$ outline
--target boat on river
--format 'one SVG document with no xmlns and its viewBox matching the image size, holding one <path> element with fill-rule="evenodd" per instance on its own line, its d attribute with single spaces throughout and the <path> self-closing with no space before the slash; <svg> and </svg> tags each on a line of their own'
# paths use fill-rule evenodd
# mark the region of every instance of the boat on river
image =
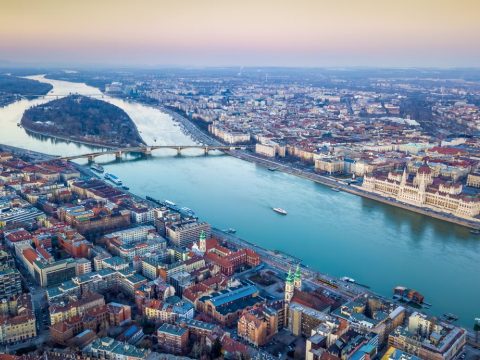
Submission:
<svg viewBox="0 0 480 360">
<path fill-rule="evenodd" d="M 122 181 L 116 176 L 114 174 L 106 173 L 105 172 L 104 178 L 108 180 L 109 180 L 115 184 L 120 186 L 122 185 Z"/>
<path fill-rule="evenodd" d="M 104 172 L 104 168 L 101 166 L 97 164 L 93 164 L 89 167 L 93 170 L 97 172 L 102 173 Z"/>
<path fill-rule="evenodd" d="M 455 315 L 451 313 L 446 313 L 444 314 L 443 315 L 444 319 L 448 322 L 454 322 L 458 320 L 458 316 Z"/>
<path fill-rule="evenodd" d="M 273 210 L 274 211 L 282 215 L 286 215 L 288 214 L 287 211 L 281 208 L 275 207 L 277 208 L 272 208 Z"/>
<path fill-rule="evenodd" d="M 424 296 L 420 293 L 418 291 L 401 286 L 396 286 L 398 287 L 395 287 L 393 292 L 394 292 L 393 298 L 400 301 L 407 303 L 413 304 L 418 306 L 427 305 L 431 305 L 424 302 Z"/>
</svg>

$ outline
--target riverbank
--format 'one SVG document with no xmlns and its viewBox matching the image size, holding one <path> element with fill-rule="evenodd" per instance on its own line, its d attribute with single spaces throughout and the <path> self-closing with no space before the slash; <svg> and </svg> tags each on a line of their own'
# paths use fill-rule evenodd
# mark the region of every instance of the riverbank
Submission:
<svg viewBox="0 0 480 360">
<path fill-rule="evenodd" d="M 243 151 L 227 151 L 226 153 L 239 159 L 251 162 L 265 167 L 270 168 L 302 178 L 333 188 L 376 201 L 388 205 L 400 208 L 461 226 L 474 230 L 480 230 L 480 221 L 470 220 L 465 219 L 452 215 L 427 208 L 424 208 L 409 204 L 399 202 L 379 195 L 367 192 L 359 187 L 354 185 L 350 185 L 342 181 L 315 173 L 296 168 L 278 161 L 264 158 L 260 156 Z M 176 121 L 182 124 L 196 140 L 211 144 L 222 144 L 199 128 L 189 119 L 177 112 L 159 105 L 156 105 L 160 110 L 166 112 Z"/>
<path fill-rule="evenodd" d="M 230 151 L 229 154 L 243 160 L 249 161 L 268 168 L 274 167 L 276 170 L 303 178 L 332 188 L 379 202 L 428 216 L 433 218 L 469 228 L 475 230 L 480 230 L 480 221 L 472 221 L 454 216 L 449 214 L 436 211 L 428 208 L 424 208 L 409 204 L 403 203 L 390 199 L 365 191 L 358 186 L 354 185 L 349 185 L 342 181 L 311 172 L 309 172 L 289 166 L 277 161 L 266 159 L 254 154 L 249 154 L 245 152 L 235 151 Z"/>
<path fill-rule="evenodd" d="M 107 145 L 94 142 L 84 141 L 58 135 L 53 135 L 48 133 L 27 128 L 27 127 L 23 126 L 23 127 L 28 134 L 34 136 L 44 137 L 52 139 L 54 139 L 62 141 L 69 143 L 74 143 L 88 146 L 96 148 L 101 148 L 111 150 L 113 150 L 117 148 L 110 145 Z"/>
</svg>

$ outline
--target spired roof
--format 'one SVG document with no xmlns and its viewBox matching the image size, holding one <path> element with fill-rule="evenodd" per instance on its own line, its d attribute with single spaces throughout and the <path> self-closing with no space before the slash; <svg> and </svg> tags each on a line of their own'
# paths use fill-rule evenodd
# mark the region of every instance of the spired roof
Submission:
<svg viewBox="0 0 480 360">
<path fill-rule="evenodd" d="M 206 234 L 204 230 L 203 229 L 200 233 L 199 240 L 201 241 L 205 241 L 206 239 Z"/>
<path fill-rule="evenodd" d="M 298 263 L 296 269 L 294 276 L 294 279 L 297 280 L 301 279 L 302 274 L 301 273 L 300 266 Z"/>
<path fill-rule="evenodd" d="M 293 274 L 291 273 L 291 269 L 289 269 L 288 274 L 286 280 L 287 283 L 292 283 L 293 281 Z"/>
</svg>

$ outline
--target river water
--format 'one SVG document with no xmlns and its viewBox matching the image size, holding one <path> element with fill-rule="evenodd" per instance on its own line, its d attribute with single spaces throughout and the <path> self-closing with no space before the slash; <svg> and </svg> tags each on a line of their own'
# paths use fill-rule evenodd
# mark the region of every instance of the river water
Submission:
<svg viewBox="0 0 480 360">
<path fill-rule="evenodd" d="M 312 268 L 331 275 L 352 277 L 361 283 L 370 285 L 373 290 L 386 296 L 391 296 L 393 287 L 401 285 L 413 288 L 424 294 L 427 302 L 433 304 L 431 312 L 437 316 L 449 311 L 459 316 L 461 325 L 471 327 L 474 317 L 480 316 L 480 237 L 471 234 L 465 228 L 342 192 L 335 192 L 324 186 L 286 174 L 268 171 L 262 167 L 224 155 L 203 156 L 198 150 L 187 150 L 178 158 L 174 150 L 162 150 L 146 160 L 129 156 L 126 161 L 118 162 L 107 156 L 96 159 L 106 170 L 119 176 L 131 191 L 141 196 L 149 195 L 155 198 L 171 200 L 182 206 L 187 206 L 195 210 L 198 216 L 219 228 L 236 228 L 239 236 L 266 248 L 282 250 L 299 258 Z M 17 126 L 25 109 L 53 98 L 46 98 L 29 101 L 23 100 L 0 109 L 0 143 L 21 147 L 56 155 L 70 155 L 88 152 L 92 147 L 26 134 L 25 130 Z M 156 109 L 104 96 L 103 100 L 113 103 L 126 111 L 136 124 L 144 140 L 149 144 L 189 144 L 194 143 L 169 116 Z M 71 93 L 102 95 L 99 90 L 86 85 L 46 79 L 36 76 L 39 80 L 51 83 L 54 87 L 51 93 L 61 96 Z M 272 212 L 271 207 L 282 207 L 288 211 L 288 216 L 282 216 Z"/>
</svg>

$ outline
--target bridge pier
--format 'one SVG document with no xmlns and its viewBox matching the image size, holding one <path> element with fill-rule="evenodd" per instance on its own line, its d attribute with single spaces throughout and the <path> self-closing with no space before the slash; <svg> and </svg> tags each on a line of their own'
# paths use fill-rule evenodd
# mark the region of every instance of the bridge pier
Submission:
<svg viewBox="0 0 480 360">
<path fill-rule="evenodd" d="M 94 163 L 95 158 L 96 157 L 92 155 L 88 155 L 88 163 L 90 164 Z"/>
<path fill-rule="evenodd" d="M 177 156 L 181 156 L 181 152 L 182 148 L 180 147 L 178 147 L 176 148 L 177 152 Z"/>
<path fill-rule="evenodd" d="M 146 156 L 150 156 L 152 153 L 152 148 L 150 147 L 145 147 L 143 151 L 143 154 Z"/>
<path fill-rule="evenodd" d="M 204 155 L 207 156 L 209 152 L 209 147 L 207 146 L 205 147 L 204 148 Z"/>
<path fill-rule="evenodd" d="M 116 151 L 115 154 L 115 159 L 118 160 L 122 160 L 122 155 L 123 155 L 122 151 Z"/>
</svg>

